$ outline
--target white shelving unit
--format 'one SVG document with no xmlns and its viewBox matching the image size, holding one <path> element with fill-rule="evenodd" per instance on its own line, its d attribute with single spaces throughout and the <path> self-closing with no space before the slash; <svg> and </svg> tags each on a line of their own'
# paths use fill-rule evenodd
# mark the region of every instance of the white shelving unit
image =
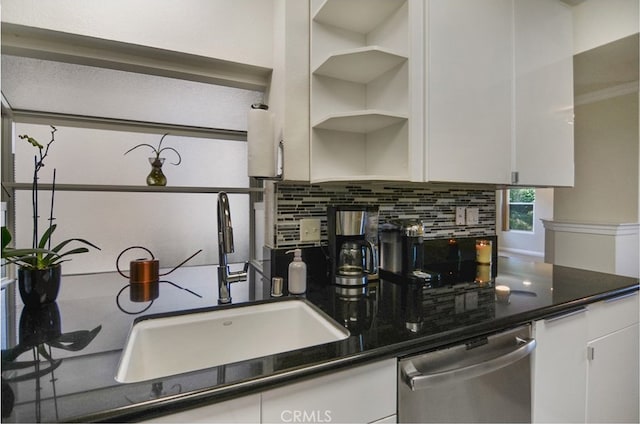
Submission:
<svg viewBox="0 0 640 424">
<path fill-rule="evenodd" d="M 407 0 L 313 0 L 312 5 L 311 32 L 311 119 L 311 151 L 310 178 L 312 182 L 363 180 L 410 180 L 409 150 L 410 83 L 409 26 L 409 5 Z"/>
</svg>

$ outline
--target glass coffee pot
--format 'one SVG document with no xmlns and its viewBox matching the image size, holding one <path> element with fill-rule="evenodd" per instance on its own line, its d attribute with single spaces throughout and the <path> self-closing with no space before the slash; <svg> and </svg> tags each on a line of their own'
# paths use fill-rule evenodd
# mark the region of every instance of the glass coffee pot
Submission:
<svg viewBox="0 0 640 424">
<path fill-rule="evenodd" d="M 343 243 L 340 249 L 337 267 L 336 284 L 343 285 L 361 285 L 366 284 L 367 280 L 366 274 L 373 274 L 377 272 L 377 261 L 375 255 L 375 251 L 370 243 L 365 240 L 357 240 L 353 241 L 347 241 Z"/>
</svg>

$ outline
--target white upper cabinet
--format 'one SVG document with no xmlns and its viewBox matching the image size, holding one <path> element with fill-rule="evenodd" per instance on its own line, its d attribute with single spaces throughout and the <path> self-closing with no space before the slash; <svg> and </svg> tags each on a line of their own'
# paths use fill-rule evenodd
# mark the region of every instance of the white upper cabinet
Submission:
<svg viewBox="0 0 640 424">
<path fill-rule="evenodd" d="M 430 0 L 426 15 L 425 37 L 427 41 L 426 134 L 425 166 L 427 180 L 546 186 L 573 186 L 574 165 L 573 156 L 573 125 L 572 20 L 570 8 L 556 0 L 486 0 L 481 2 L 469 0 Z"/>
<path fill-rule="evenodd" d="M 311 0 L 310 178 L 312 182 L 362 180 L 432 181 L 543 186 L 565 186 L 573 184 L 573 155 L 572 22 L 570 9 L 558 0 Z"/>
<path fill-rule="evenodd" d="M 420 89 L 412 84 L 415 79 L 420 85 L 421 61 L 412 56 L 413 49 L 420 54 L 421 48 L 411 35 L 416 33 L 420 25 L 422 4 L 407 0 L 313 0 L 311 14 L 311 108 L 310 177 L 311 182 L 359 180 L 422 180 L 422 172 L 419 151 L 422 147 L 421 120 L 411 118 L 415 108 L 421 106 L 422 97 Z M 418 8 L 420 13 L 411 17 Z"/>
<path fill-rule="evenodd" d="M 510 154 L 512 134 L 512 63 L 513 49 L 512 0 L 430 0 L 428 4 L 425 35 L 427 47 L 426 130 L 426 152 L 425 163 L 427 180 L 436 181 L 491 183 L 506 183 L 510 177 Z"/>
<path fill-rule="evenodd" d="M 267 102 L 274 115 L 274 135 L 276 143 L 282 140 L 284 149 L 283 162 L 283 179 L 294 181 L 309 181 L 309 158 L 310 154 L 309 131 L 309 19 L 309 1 L 293 1 L 279 0 L 274 2 L 274 62 L 273 71 L 267 93 Z"/>
<path fill-rule="evenodd" d="M 573 93 L 573 47 L 572 14 L 568 6 L 555 0 L 515 0 L 514 18 L 515 22 L 515 142 L 513 171 L 517 173 L 517 184 L 525 185 L 574 186 Z"/>
</svg>

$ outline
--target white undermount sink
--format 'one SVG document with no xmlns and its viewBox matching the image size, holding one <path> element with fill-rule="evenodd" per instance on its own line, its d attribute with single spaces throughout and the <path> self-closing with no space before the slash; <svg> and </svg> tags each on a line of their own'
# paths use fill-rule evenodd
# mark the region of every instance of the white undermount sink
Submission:
<svg viewBox="0 0 640 424">
<path fill-rule="evenodd" d="M 246 305 L 234 305 L 230 307 L 167 315 L 157 315 L 142 319 L 132 325 L 119 365 L 115 379 L 119 382 L 130 383 L 198 370 L 341 340 L 349 337 L 349 332 L 309 302 L 298 297 L 284 300 Z"/>
</svg>

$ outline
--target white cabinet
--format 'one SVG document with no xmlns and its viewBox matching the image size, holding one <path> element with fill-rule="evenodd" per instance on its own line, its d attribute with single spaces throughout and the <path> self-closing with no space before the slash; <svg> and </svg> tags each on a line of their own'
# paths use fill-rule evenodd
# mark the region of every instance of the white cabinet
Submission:
<svg viewBox="0 0 640 424">
<path fill-rule="evenodd" d="M 553 318 L 535 322 L 534 329 L 534 337 L 537 341 L 537 345 L 533 355 L 532 420 L 537 423 L 584 422 L 585 418 L 586 356 L 585 347 L 587 343 L 587 309 L 583 308 Z"/>
<path fill-rule="evenodd" d="M 572 12 L 568 6 L 556 0 L 515 0 L 514 14 L 515 42 L 514 48 L 515 78 L 515 113 L 514 162 L 511 170 L 517 173 L 517 185 L 574 186 L 573 93 L 573 49 Z"/>
<path fill-rule="evenodd" d="M 637 293 L 596 303 L 561 316 L 535 322 L 534 328 L 537 347 L 534 356 L 533 381 L 533 422 L 639 422 L 640 417 L 638 404 L 640 380 L 639 294 Z"/>
<path fill-rule="evenodd" d="M 234 423 L 315 422 L 372 422 L 389 423 L 396 422 L 396 381 L 397 361 L 395 357 L 373 363 L 359 366 L 313 378 L 256 394 L 155 418 L 148 422 Z"/>
<path fill-rule="evenodd" d="M 427 0 L 312 0 L 310 54 L 311 69 L 310 120 L 310 178 L 312 182 L 366 180 L 431 181 L 560 186 L 573 185 L 573 121 L 572 17 L 570 8 L 558 0 Z"/>
<path fill-rule="evenodd" d="M 425 31 L 427 58 L 425 180 L 532 185 L 573 185 L 573 131 L 572 18 L 570 8 L 556 0 L 488 0 L 480 2 L 465 0 L 429 0 L 427 9 Z"/>
<path fill-rule="evenodd" d="M 510 177 L 510 152 L 512 136 L 511 122 L 512 108 L 513 37 L 512 24 L 512 0 L 487 0 L 483 1 L 453 0 L 429 0 L 425 32 L 427 49 L 426 132 L 426 180 L 438 181 L 492 183 L 506 183 Z"/>
<path fill-rule="evenodd" d="M 273 58 L 273 71 L 266 99 L 270 109 L 274 114 L 274 136 L 278 142 L 282 140 L 284 149 L 283 162 L 283 178 L 287 180 L 302 181 L 309 181 L 309 1 L 300 1 L 279 0 L 274 2 L 274 18 L 273 37 L 274 41 Z M 257 20 L 263 19 L 256 16 Z"/>
<path fill-rule="evenodd" d="M 589 308 L 589 342 L 587 346 L 588 365 L 586 399 L 586 421 L 594 423 L 613 422 L 625 422 L 636 423 L 640 422 L 639 402 L 640 372 L 640 359 L 639 297 L 637 293 L 634 295 L 596 304 Z"/>
<path fill-rule="evenodd" d="M 271 390 L 262 393 L 262 422 L 357 422 L 362 423 L 378 421 L 383 419 L 392 420 L 396 412 L 396 378 L 397 362 L 395 358 L 364 365 Z"/>
<path fill-rule="evenodd" d="M 163 423 L 176 423 L 180 422 L 189 423 L 260 423 L 260 394 L 255 394 L 189 410 L 173 414 L 157 417 L 146 422 Z"/>
<path fill-rule="evenodd" d="M 421 40 L 414 37 L 421 24 L 423 2 L 401 0 L 312 0 L 311 14 L 310 177 L 311 182 L 362 180 L 421 180 L 422 127 L 420 118 L 412 119 L 422 108 L 422 62 L 415 54 L 421 55 Z"/>
</svg>

